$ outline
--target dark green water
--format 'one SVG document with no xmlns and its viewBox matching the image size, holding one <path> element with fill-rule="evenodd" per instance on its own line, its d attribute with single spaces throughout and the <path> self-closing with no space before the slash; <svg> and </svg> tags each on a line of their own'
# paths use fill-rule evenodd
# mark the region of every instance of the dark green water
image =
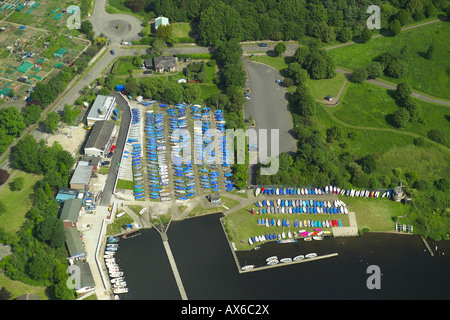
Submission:
<svg viewBox="0 0 450 320">
<path fill-rule="evenodd" d="M 241 265 L 250 264 L 263 266 L 267 257 L 276 255 L 280 258 L 315 252 L 319 255 L 338 253 L 337 257 L 240 274 L 219 221 L 221 213 L 172 223 L 168 232 L 169 243 L 189 300 L 276 300 L 367 299 L 450 299 L 449 287 L 450 245 L 449 241 L 437 243 L 438 248 L 434 257 L 430 256 L 419 236 L 368 233 L 360 237 L 335 239 L 330 237 L 320 241 L 300 242 L 288 244 L 269 243 L 261 246 L 261 250 L 237 253 Z M 142 236 L 120 241 L 117 257 L 126 277 L 129 293 L 121 296 L 121 300 L 181 300 L 159 233 L 154 230 L 143 230 Z M 367 269 L 368 265 L 378 265 L 381 271 L 381 289 L 368 289 L 366 283 L 368 276 Z"/>
</svg>

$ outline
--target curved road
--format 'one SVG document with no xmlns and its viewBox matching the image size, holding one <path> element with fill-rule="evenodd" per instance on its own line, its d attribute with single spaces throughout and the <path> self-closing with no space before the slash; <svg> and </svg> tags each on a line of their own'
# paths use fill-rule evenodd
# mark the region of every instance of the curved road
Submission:
<svg viewBox="0 0 450 320">
<path fill-rule="evenodd" d="M 123 41 L 131 41 L 140 39 L 139 33 L 142 28 L 142 21 L 134 16 L 126 14 L 110 14 L 105 11 L 107 0 L 96 0 L 93 14 L 88 18 L 92 23 L 96 35 L 103 34 L 107 35 L 113 44 L 117 44 Z"/>
</svg>

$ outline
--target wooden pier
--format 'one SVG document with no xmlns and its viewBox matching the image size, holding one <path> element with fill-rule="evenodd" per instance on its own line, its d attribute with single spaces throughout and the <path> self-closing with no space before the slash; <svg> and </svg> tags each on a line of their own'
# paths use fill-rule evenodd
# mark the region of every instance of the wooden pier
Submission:
<svg viewBox="0 0 450 320">
<path fill-rule="evenodd" d="M 328 254 L 311 258 L 305 258 L 301 260 L 288 262 L 286 263 L 280 262 L 277 264 L 273 265 L 269 265 L 258 267 L 256 267 L 247 271 L 242 271 L 238 264 L 239 273 L 245 273 L 255 271 L 259 271 L 268 269 L 273 268 L 291 265 L 294 264 L 307 262 L 324 259 L 332 257 L 338 256 L 338 253 L 331 253 L 333 254 Z"/>
<path fill-rule="evenodd" d="M 434 254 L 431 248 L 426 240 L 422 235 L 421 238 L 423 241 L 425 245 L 431 256 L 434 256 Z"/>
</svg>

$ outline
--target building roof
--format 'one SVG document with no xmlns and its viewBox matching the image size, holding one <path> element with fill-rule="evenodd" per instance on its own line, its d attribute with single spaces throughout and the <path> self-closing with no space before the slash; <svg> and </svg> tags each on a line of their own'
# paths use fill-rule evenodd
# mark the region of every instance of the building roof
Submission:
<svg viewBox="0 0 450 320">
<path fill-rule="evenodd" d="M 176 67 L 176 58 L 173 56 L 165 56 L 163 57 L 155 57 L 154 56 L 153 61 L 155 68 L 169 68 Z"/>
<path fill-rule="evenodd" d="M 168 25 L 169 23 L 169 19 L 165 17 L 161 16 L 160 16 L 155 19 L 155 29 L 156 29 L 161 25 Z"/>
<path fill-rule="evenodd" d="M 94 166 L 90 165 L 86 165 L 82 163 L 81 164 L 79 163 L 76 168 L 74 172 L 70 181 L 70 184 L 82 184 L 86 185 L 89 183 Z"/>
<path fill-rule="evenodd" d="M 81 288 L 86 287 L 95 287 L 95 282 L 93 278 L 89 264 L 85 261 L 76 261 L 74 264 L 78 266 L 80 269 L 80 286 Z"/>
<path fill-rule="evenodd" d="M 63 208 L 61 212 L 60 219 L 64 221 L 68 221 L 77 222 L 80 210 L 82 206 L 82 200 L 80 199 L 69 199 L 64 202 Z"/>
<path fill-rule="evenodd" d="M 55 198 L 55 199 L 58 203 L 62 203 L 69 199 L 73 199 L 77 198 L 83 200 L 87 194 L 85 190 L 72 189 L 68 188 L 60 188 L 58 192 Z"/>
<path fill-rule="evenodd" d="M 102 120 L 98 121 L 94 124 L 88 139 L 84 148 L 86 149 L 93 148 L 98 149 L 103 151 L 109 140 L 115 128 L 115 124 L 110 121 Z"/>
<path fill-rule="evenodd" d="M 85 249 L 83 244 L 81 240 L 81 236 L 79 232 L 76 228 L 67 228 L 65 229 L 66 239 L 66 244 L 69 252 L 69 256 L 72 257 L 81 257 L 85 255 Z"/>
<path fill-rule="evenodd" d="M 112 111 L 114 105 L 116 100 L 113 96 L 98 95 L 91 108 L 89 112 L 87 117 L 88 119 L 97 120 L 106 120 L 109 116 Z"/>
</svg>

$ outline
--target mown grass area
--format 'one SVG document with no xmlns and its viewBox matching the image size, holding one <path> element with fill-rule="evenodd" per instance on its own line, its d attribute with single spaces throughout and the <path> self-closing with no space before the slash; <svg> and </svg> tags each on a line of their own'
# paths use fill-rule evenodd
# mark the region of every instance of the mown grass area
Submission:
<svg viewBox="0 0 450 320">
<path fill-rule="evenodd" d="M 364 198 L 340 196 L 340 199 L 345 202 L 349 210 L 350 211 L 355 212 L 358 228 L 359 230 L 368 229 L 371 231 L 395 231 L 395 225 L 396 217 L 408 214 L 410 207 L 409 205 L 402 204 L 386 198 Z"/>
<path fill-rule="evenodd" d="M 172 33 L 171 40 L 175 43 L 195 43 L 195 38 L 191 37 L 192 28 L 191 27 L 190 23 L 184 22 L 176 22 L 172 23 Z"/>
<path fill-rule="evenodd" d="M 129 70 L 140 70 L 140 68 L 136 66 L 132 63 L 134 56 L 125 56 L 117 59 L 111 71 L 111 73 L 115 75 L 116 76 L 129 76 Z"/>
<path fill-rule="evenodd" d="M 126 189 L 133 190 L 134 188 L 134 183 L 133 181 L 118 179 L 117 183 L 116 188 L 122 189 Z"/>
<path fill-rule="evenodd" d="M 26 221 L 25 215 L 32 206 L 32 201 L 31 197 L 33 193 L 33 186 L 42 176 L 26 173 L 22 171 L 17 171 L 17 174 L 11 179 L 7 183 L 19 177 L 23 177 L 25 180 L 25 184 L 22 190 L 18 191 L 11 191 L 8 185 L 4 185 L 3 189 L 0 193 L 0 202 L 4 204 L 7 211 L 0 215 L 0 224 L 5 231 L 9 233 L 15 233 L 22 225 Z"/>
<path fill-rule="evenodd" d="M 384 36 L 372 39 L 365 43 L 359 43 L 330 50 L 328 52 L 334 59 L 337 65 L 352 69 L 363 68 L 371 61 L 378 56 L 389 49 L 394 49 L 401 50 L 406 44 L 407 48 L 406 61 L 408 68 L 405 76 L 398 78 L 394 78 L 383 76 L 381 77 L 395 83 L 399 83 L 403 81 L 408 81 L 414 89 L 441 98 L 450 99 L 450 82 L 447 69 L 450 68 L 450 56 L 448 53 L 450 49 L 450 24 L 447 22 L 438 22 L 402 32 L 394 37 Z M 431 59 L 427 59 L 423 56 L 432 42 L 435 47 L 434 54 Z"/>
<path fill-rule="evenodd" d="M 47 300 L 49 299 L 46 294 L 47 288 L 42 286 L 36 286 L 28 285 L 22 282 L 10 279 L 3 274 L 0 274 L 0 288 L 4 287 L 8 291 L 12 294 L 11 300 L 13 300 L 19 296 L 24 295 L 22 294 L 27 293 L 39 296 L 40 300 Z"/>
</svg>

